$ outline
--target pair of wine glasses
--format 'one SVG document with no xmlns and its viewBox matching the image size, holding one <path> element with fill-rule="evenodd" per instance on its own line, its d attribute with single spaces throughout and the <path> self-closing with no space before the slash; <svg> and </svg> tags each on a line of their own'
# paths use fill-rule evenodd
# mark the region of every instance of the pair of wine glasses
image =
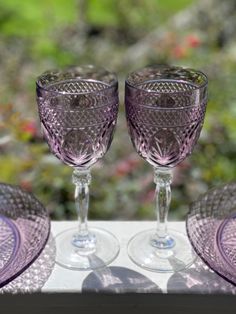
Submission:
<svg viewBox="0 0 236 314">
<path fill-rule="evenodd" d="M 156 229 L 146 230 L 136 235 L 128 243 L 128 255 L 137 265 L 152 271 L 167 272 L 178 271 L 187 267 L 191 264 L 194 258 L 191 246 L 186 236 L 178 231 L 167 229 L 167 218 L 171 197 L 170 187 L 172 178 L 172 169 L 190 154 L 199 137 L 203 123 L 207 101 L 207 78 L 205 74 L 196 70 L 179 67 L 159 65 L 143 68 L 128 75 L 125 84 L 125 99 L 126 115 L 129 132 L 132 142 L 138 154 L 154 167 L 154 181 L 156 185 L 156 199 L 157 225 Z M 118 95 L 118 82 L 115 75 L 107 70 L 90 66 L 71 67 L 60 71 L 47 71 L 39 77 L 36 84 L 38 108 L 43 134 L 53 154 L 66 164 L 74 168 L 72 180 L 75 185 L 75 202 L 78 215 L 78 228 L 64 231 L 56 237 L 57 253 L 56 261 L 62 266 L 72 269 L 86 270 L 104 267 L 113 261 L 119 253 L 119 243 L 115 236 L 109 232 L 98 228 L 87 228 L 87 217 L 89 201 L 89 185 L 91 180 L 90 169 L 108 150 L 112 140 L 117 119 L 119 102 Z"/>
</svg>

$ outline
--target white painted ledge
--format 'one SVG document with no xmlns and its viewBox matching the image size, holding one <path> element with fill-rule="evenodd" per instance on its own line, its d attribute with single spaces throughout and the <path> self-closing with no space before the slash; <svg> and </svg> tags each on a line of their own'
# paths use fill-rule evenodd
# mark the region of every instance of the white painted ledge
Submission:
<svg viewBox="0 0 236 314">
<path fill-rule="evenodd" d="M 152 281 L 158 288 L 153 292 L 167 293 L 216 294 L 226 293 L 231 294 L 235 294 L 236 290 L 233 286 L 216 274 L 209 270 L 207 266 L 198 259 L 196 270 L 194 265 L 189 269 L 179 273 L 157 273 L 148 271 L 141 268 L 131 261 L 127 254 L 127 244 L 130 238 L 138 232 L 146 229 L 155 228 L 155 222 L 106 221 L 90 221 L 89 226 L 96 226 L 107 230 L 113 233 L 118 239 L 120 243 L 120 252 L 117 258 L 105 269 L 94 271 L 94 275 L 96 278 L 96 282 L 105 281 L 100 283 L 106 291 L 119 293 L 126 293 L 125 282 L 122 289 L 122 269 L 126 270 L 124 276 L 129 276 L 129 269 L 132 273 L 131 280 L 134 280 L 134 272 L 137 272 L 137 290 L 135 290 L 135 284 L 132 291 L 129 286 L 128 292 L 152 292 L 150 286 Z M 82 271 L 68 270 L 56 264 L 49 278 L 42 289 L 43 293 L 52 292 L 81 292 L 84 283 L 91 271 Z M 52 222 L 52 234 L 55 236 L 62 231 L 71 228 L 78 226 L 76 222 Z M 185 222 L 170 222 L 169 228 L 185 232 Z M 119 288 L 112 291 L 115 281 L 119 281 Z M 117 269 L 119 274 L 117 276 Z"/>
</svg>

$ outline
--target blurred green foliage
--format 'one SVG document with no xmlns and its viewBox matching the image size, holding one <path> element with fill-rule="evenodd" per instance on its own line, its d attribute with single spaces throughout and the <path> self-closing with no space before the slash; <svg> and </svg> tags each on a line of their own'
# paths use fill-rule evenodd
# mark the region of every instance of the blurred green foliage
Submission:
<svg viewBox="0 0 236 314">
<path fill-rule="evenodd" d="M 120 80 L 120 111 L 117 128 L 111 148 L 105 157 L 93 167 L 93 180 L 91 186 L 91 200 L 90 217 L 98 219 L 148 219 L 154 217 L 153 205 L 154 189 L 151 167 L 137 156 L 131 145 L 126 126 L 123 102 L 123 88 L 125 75 L 133 69 L 152 63 L 168 63 L 199 68 L 206 72 L 209 78 L 209 100 L 204 127 L 199 142 L 192 155 L 174 170 L 174 178 L 171 215 L 175 218 L 184 218 L 189 203 L 210 187 L 236 178 L 236 96 L 235 91 L 236 45 L 233 39 L 236 34 L 236 9 L 233 0 L 224 3 L 219 0 L 196 1 L 190 0 L 135 0 L 119 0 L 115 1 L 103 0 L 42 0 L 37 2 L 30 0 L 3 0 L 0 4 L 0 63 L 1 67 L 0 86 L 1 103 L 0 108 L 0 159 L 2 167 L 0 174 L 1 181 L 18 184 L 34 193 L 46 205 L 54 219 L 70 219 L 75 217 L 70 167 L 64 165 L 51 154 L 40 133 L 35 98 L 35 78 L 47 69 L 70 64 L 92 63 L 105 66 L 117 72 Z"/>
</svg>

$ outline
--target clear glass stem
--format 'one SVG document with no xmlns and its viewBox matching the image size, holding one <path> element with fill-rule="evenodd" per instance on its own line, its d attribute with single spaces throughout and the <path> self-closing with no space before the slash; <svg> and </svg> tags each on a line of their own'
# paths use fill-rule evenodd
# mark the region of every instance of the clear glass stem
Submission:
<svg viewBox="0 0 236 314">
<path fill-rule="evenodd" d="M 91 181 L 91 175 L 89 169 L 83 170 L 74 169 L 72 177 L 72 180 L 75 185 L 75 204 L 78 216 L 78 232 L 74 235 L 72 240 L 72 244 L 79 248 L 89 250 L 95 248 L 96 239 L 94 235 L 89 232 L 87 224 L 87 219 L 89 203 L 89 185 Z"/>
<path fill-rule="evenodd" d="M 171 187 L 170 187 L 172 180 L 172 174 L 171 169 L 167 168 L 154 168 L 154 181 L 156 184 L 156 200 L 157 222 L 157 227 L 156 232 L 151 240 L 151 245 L 156 247 L 160 249 L 165 249 L 172 248 L 175 244 L 174 238 L 173 240 L 168 233 L 167 224 L 168 213 L 171 199 Z"/>
</svg>

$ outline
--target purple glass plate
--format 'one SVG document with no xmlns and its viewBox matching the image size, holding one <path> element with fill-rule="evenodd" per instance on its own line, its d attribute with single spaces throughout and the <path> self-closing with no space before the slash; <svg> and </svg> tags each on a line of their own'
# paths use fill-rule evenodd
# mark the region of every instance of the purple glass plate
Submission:
<svg viewBox="0 0 236 314">
<path fill-rule="evenodd" d="M 236 182 L 233 182 L 226 185 L 211 190 L 197 201 L 190 206 L 190 211 L 188 215 L 186 225 L 189 238 L 197 254 L 203 259 L 206 264 L 225 279 L 236 285 Z"/>
<path fill-rule="evenodd" d="M 50 223 L 47 211 L 41 203 L 31 194 L 15 186 L 0 183 L 0 287 L 2 287 L 18 276 L 20 274 L 39 256 L 47 241 L 50 230 Z"/>
</svg>

